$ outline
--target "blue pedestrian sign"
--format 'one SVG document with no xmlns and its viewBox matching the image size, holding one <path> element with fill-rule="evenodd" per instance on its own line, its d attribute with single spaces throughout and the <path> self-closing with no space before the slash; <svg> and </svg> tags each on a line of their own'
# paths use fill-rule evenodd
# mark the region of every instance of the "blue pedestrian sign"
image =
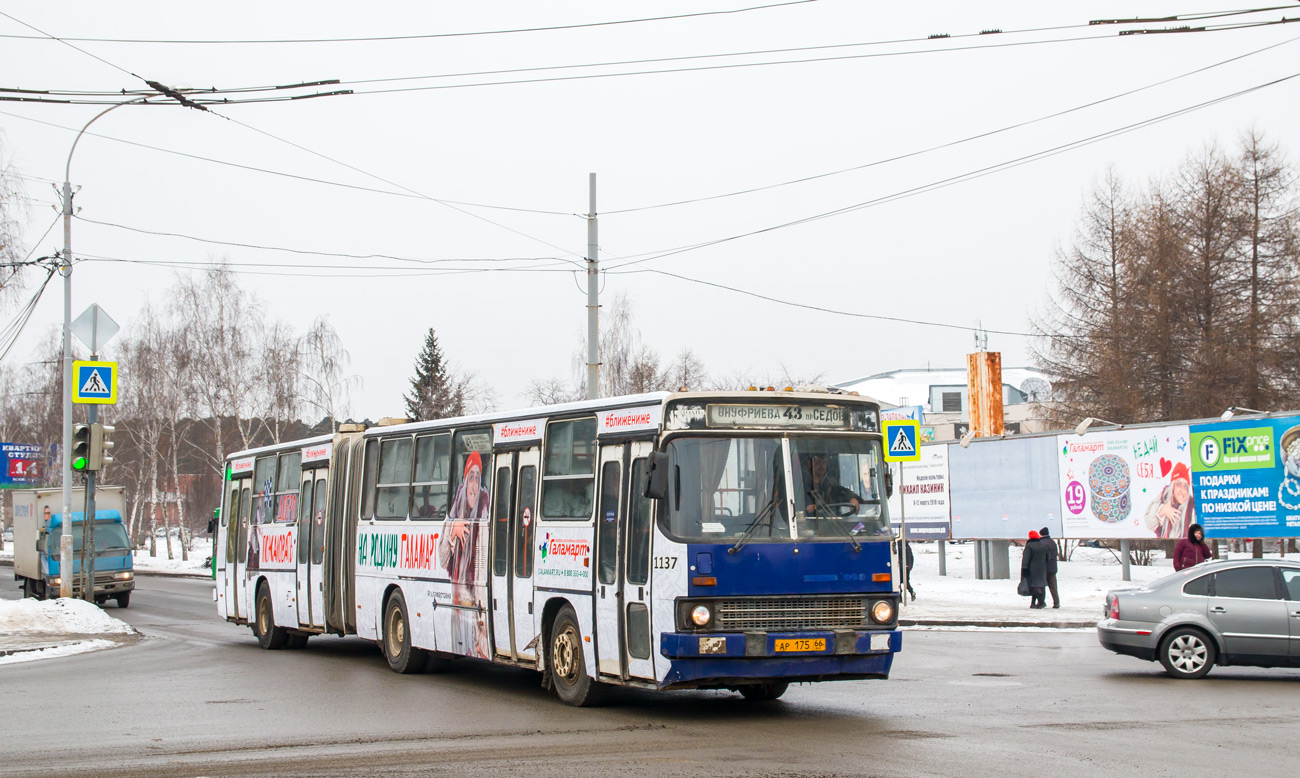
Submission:
<svg viewBox="0 0 1300 778">
<path fill-rule="evenodd" d="M 117 362 L 74 361 L 73 366 L 73 393 L 72 402 L 80 404 L 117 404 Z"/>
<path fill-rule="evenodd" d="M 919 446 L 920 430 L 920 422 L 913 419 L 882 420 L 882 429 L 885 442 L 885 462 L 896 462 L 919 461 L 921 457 Z"/>
</svg>

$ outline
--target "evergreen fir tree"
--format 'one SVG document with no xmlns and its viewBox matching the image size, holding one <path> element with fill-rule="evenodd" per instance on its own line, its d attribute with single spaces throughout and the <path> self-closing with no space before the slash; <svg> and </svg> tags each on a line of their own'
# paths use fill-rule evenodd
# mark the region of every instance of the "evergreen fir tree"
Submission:
<svg viewBox="0 0 1300 778">
<path fill-rule="evenodd" d="M 463 398 L 447 368 L 434 329 L 430 328 L 415 366 L 415 374 L 411 381 L 411 392 L 404 397 L 407 416 L 414 420 L 429 420 L 461 415 L 463 411 Z"/>
</svg>

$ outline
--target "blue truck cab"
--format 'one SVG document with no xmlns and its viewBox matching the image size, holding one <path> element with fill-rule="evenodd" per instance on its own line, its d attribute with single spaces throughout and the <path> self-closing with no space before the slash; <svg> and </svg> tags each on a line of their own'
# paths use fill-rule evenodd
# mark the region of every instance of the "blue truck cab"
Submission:
<svg viewBox="0 0 1300 778">
<path fill-rule="evenodd" d="M 58 597 L 65 572 L 62 568 L 60 556 L 60 539 L 63 532 L 62 493 L 60 489 L 34 489 L 14 491 L 14 547 L 15 577 L 20 583 L 26 596 L 44 599 Z M 97 489 L 94 525 L 93 598 L 100 605 L 113 598 L 119 607 L 128 607 L 134 586 L 133 550 L 123 519 L 123 495 L 121 487 L 101 487 Z M 73 546 L 73 558 L 71 573 L 73 597 L 83 597 L 86 582 L 82 572 L 86 532 L 84 489 L 73 489 L 72 505 L 84 509 L 70 511 Z"/>
</svg>

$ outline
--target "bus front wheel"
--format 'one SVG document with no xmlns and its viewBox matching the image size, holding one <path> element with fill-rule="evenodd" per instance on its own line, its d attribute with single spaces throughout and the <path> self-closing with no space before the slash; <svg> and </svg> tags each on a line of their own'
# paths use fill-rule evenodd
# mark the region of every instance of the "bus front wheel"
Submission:
<svg viewBox="0 0 1300 778">
<path fill-rule="evenodd" d="M 603 687 L 587 674 L 583 652 L 583 637 L 575 614 L 571 606 L 565 605 L 558 613 L 552 625 L 547 656 L 551 679 L 558 697 L 566 704 L 578 707 L 585 707 L 597 704 L 602 696 Z"/>
</svg>

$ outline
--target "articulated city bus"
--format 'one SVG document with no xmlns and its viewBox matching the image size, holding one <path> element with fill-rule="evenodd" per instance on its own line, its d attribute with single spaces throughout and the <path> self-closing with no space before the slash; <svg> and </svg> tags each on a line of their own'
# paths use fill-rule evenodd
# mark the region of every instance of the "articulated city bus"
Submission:
<svg viewBox="0 0 1300 778">
<path fill-rule="evenodd" d="M 378 643 L 392 670 L 403 674 L 443 668 L 454 655 L 537 669 L 544 683 L 569 705 L 591 704 L 608 684 L 663 689 L 732 689 L 751 699 L 776 699 L 794 682 L 887 677 L 902 640 L 897 627 L 898 577 L 887 510 L 888 468 L 884 466 L 878 404 L 859 396 L 831 393 L 754 391 L 725 393 L 655 393 L 429 422 L 345 426 L 339 433 L 230 455 L 216 548 L 216 599 L 221 617 L 250 627 L 264 649 L 303 648 L 312 634 L 355 635 Z"/>
</svg>

